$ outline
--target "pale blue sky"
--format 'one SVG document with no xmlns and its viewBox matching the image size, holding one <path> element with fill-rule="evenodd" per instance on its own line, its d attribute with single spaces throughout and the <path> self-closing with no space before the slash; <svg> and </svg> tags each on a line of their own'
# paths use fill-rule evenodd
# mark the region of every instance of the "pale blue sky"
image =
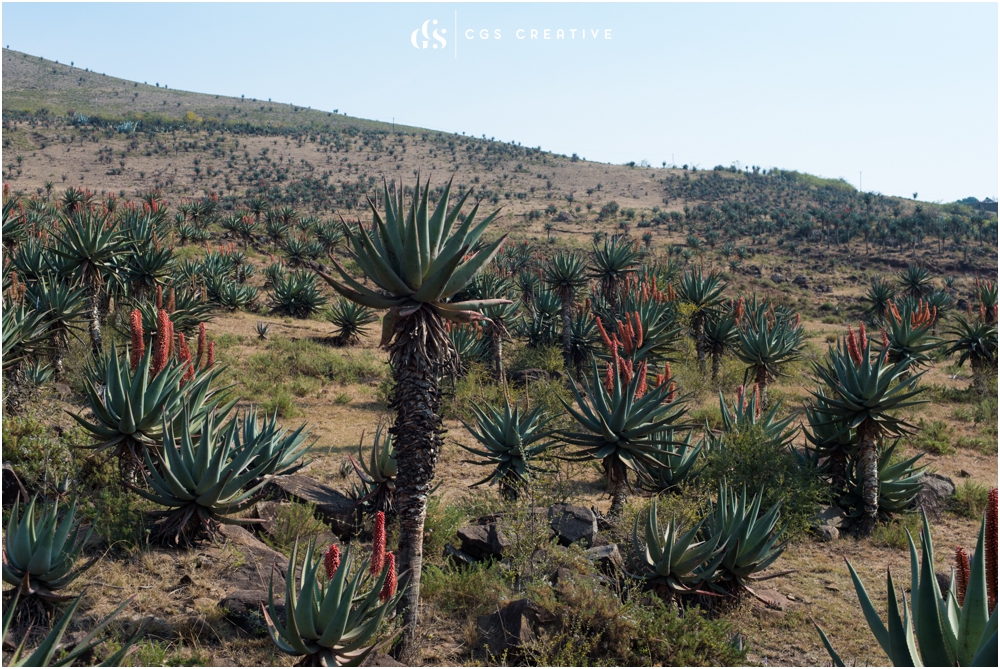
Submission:
<svg viewBox="0 0 1000 669">
<path fill-rule="evenodd" d="M 944 201 L 998 195 L 998 12 L 996 4 L 499 4 L 438 3 L 368 4 L 24 4 L 3 2 L 2 42 L 12 48 L 121 77 L 188 90 L 282 101 L 364 117 L 495 138 L 607 162 L 641 161 L 698 164 L 701 168 L 733 163 L 795 169 L 857 183 L 861 171 L 865 190 Z M 447 44 L 443 49 L 414 49 L 412 32 L 435 18 Z M 481 29 L 490 30 L 491 40 L 477 38 Z"/>
</svg>

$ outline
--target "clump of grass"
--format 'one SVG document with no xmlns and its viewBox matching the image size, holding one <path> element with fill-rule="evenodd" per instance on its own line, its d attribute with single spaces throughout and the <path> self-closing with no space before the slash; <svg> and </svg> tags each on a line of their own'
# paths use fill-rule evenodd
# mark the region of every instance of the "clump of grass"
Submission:
<svg viewBox="0 0 1000 669">
<path fill-rule="evenodd" d="M 975 519 L 981 518 L 988 502 L 989 488 L 982 484 L 967 480 L 957 487 L 956 491 L 950 503 L 950 509 L 958 515 L 968 518 Z"/>
<path fill-rule="evenodd" d="M 936 454 L 945 455 L 954 453 L 955 449 L 951 442 L 949 425 L 942 421 L 927 422 L 921 418 L 917 425 L 919 431 L 910 441 L 911 446 Z"/>
<path fill-rule="evenodd" d="M 447 563 L 443 566 L 425 565 L 421 581 L 421 596 L 434 603 L 449 613 L 461 612 L 470 617 L 488 613 L 496 609 L 499 602 L 509 588 L 509 583 L 504 566 L 499 563 L 477 563 L 464 568 L 459 568 Z"/>
<path fill-rule="evenodd" d="M 340 405 L 345 405 L 350 404 L 353 398 L 350 394 L 346 392 L 342 392 L 337 395 L 333 400 L 335 404 Z"/>
<path fill-rule="evenodd" d="M 528 369 L 541 369 L 548 372 L 565 372 L 565 362 L 561 348 L 554 346 L 532 348 L 522 344 L 511 345 L 508 366 L 511 370 Z"/>
<path fill-rule="evenodd" d="M 328 527 L 318 516 L 316 505 L 311 503 L 305 504 L 293 502 L 285 502 L 278 505 L 278 511 L 265 538 L 265 542 L 274 548 L 288 554 L 297 537 L 303 543 L 311 537 L 328 531 Z"/>
<path fill-rule="evenodd" d="M 915 543 L 919 548 L 919 534 L 921 527 L 921 522 L 918 514 L 903 514 L 893 518 L 890 522 L 878 524 L 873 531 L 870 541 L 875 545 L 896 549 L 903 549 L 908 547 L 907 530 L 913 538 Z"/>
</svg>

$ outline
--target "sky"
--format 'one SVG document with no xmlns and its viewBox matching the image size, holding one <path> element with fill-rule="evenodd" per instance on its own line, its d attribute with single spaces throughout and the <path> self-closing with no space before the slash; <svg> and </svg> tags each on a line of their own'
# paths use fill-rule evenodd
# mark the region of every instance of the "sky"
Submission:
<svg viewBox="0 0 1000 669">
<path fill-rule="evenodd" d="M 996 198 L 998 178 L 998 8 L 996 3 L 789 4 L 407 3 L 334 4 L 198 3 L 160 4 L 2 3 L 2 43 L 12 49 L 128 79 L 166 84 L 169 88 L 286 102 L 361 117 L 509 141 L 602 162 L 695 165 L 701 168 L 733 164 L 797 170 L 845 180 L 870 192 L 946 202 L 969 196 Z"/>
</svg>

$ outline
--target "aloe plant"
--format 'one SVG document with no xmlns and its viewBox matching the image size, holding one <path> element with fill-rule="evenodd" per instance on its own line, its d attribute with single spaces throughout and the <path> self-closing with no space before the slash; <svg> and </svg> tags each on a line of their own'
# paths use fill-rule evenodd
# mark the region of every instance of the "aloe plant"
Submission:
<svg viewBox="0 0 1000 669">
<path fill-rule="evenodd" d="M 743 385 L 738 388 L 737 396 L 732 404 L 727 404 L 723 394 L 719 393 L 720 414 L 722 419 L 723 434 L 734 433 L 753 426 L 760 426 L 766 439 L 778 445 L 790 447 L 798 431 L 798 427 L 790 428 L 795 416 L 790 415 L 782 419 L 778 418 L 782 402 L 777 402 L 765 411 L 762 406 L 759 390 L 755 384 L 753 393 L 749 393 Z M 709 433 L 709 449 L 721 448 L 722 438 Z"/>
<path fill-rule="evenodd" d="M 385 564 L 376 577 L 371 576 L 371 560 L 361 560 L 356 569 L 352 546 L 348 546 L 342 558 L 335 544 L 323 555 L 316 555 L 314 539 L 307 545 L 299 576 L 297 580 L 299 545 L 297 539 L 293 546 L 287 571 L 285 599 L 286 623 L 282 623 L 275 609 L 273 575 L 269 586 L 268 603 L 262 610 L 271 640 L 282 653 L 303 658 L 300 665 L 325 666 L 360 666 L 376 647 L 379 628 L 386 616 L 395 609 L 405 589 L 397 591 L 394 558 L 391 553 L 384 554 Z"/>
<path fill-rule="evenodd" d="M 333 304 L 328 319 L 337 329 L 334 335 L 334 340 L 338 346 L 342 346 L 359 343 L 360 335 L 368 325 L 378 322 L 378 318 L 372 309 L 341 297 Z"/>
<path fill-rule="evenodd" d="M 358 448 L 358 461 L 349 456 L 352 465 L 361 481 L 361 487 L 355 503 L 369 506 L 376 513 L 380 511 L 387 514 L 393 513 L 393 498 L 398 470 L 394 445 L 387 426 L 380 421 L 376 428 L 369 456 L 365 457 L 363 453 L 364 441 L 363 433 Z"/>
<path fill-rule="evenodd" d="M 751 313 L 748 324 L 739 331 L 739 346 L 736 351 L 737 358 L 746 365 L 745 381 L 752 375 L 760 390 L 760 400 L 762 408 L 768 408 L 768 387 L 771 381 L 781 375 L 782 367 L 800 358 L 805 334 L 797 321 L 791 321 L 773 313 L 760 313 L 754 317 Z"/>
<path fill-rule="evenodd" d="M 549 438 L 553 432 L 545 429 L 552 419 L 539 407 L 529 412 L 516 406 L 512 408 L 507 400 L 502 408 L 486 404 L 482 406 L 472 404 L 472 410 L 476 418 L 475 428 L 462 420 L 464 426 L 484 449 L 478 449 L 459 444 L 463 449 L 483 459 L 463 461 L 472 464 L 492 466 L 493 470 L 484 478 L 469 485 L 473 487 L 486 483 L 498 484 L 501 491 L 508 499 L 516 499 L 522 487 L 526 485 L 536 470 L 532 461 L 546 451 L 553 443 Z"/>
<path fill-rule="evenodd" d="M 633 550 L 639 561 L 641 573 L 631 575 L 657 587 L 667 595 L 680 594 L 709 593 L 705 588 L 715 577 L 716 572 L 725 555 L 719 544 L 722 535 L 717 534 L 704 540 L 698 540 L 704 524 L 704 519 L 686 532 L 682 531 L 674 520 L 661 529 L 659 524 L 657 500 L 655 496 L 646 515 L 644 531 L 644 543 L 639 540 L 640 515 L 636 517 L 633 533 Z"/>
<path fill-rule="evenodd" d="M 620 286 L 626 277 L 634 273 L 639 262 L 639 254 L 633 242 L 621 236 L 616 235 L 605 239 L 602 248 L 595 245 L 592 255 L 591 276 L 597 279 L 604 298 L 608 301 L 612 312 L 617 312 Z"/>
<path fill-rule="evenodd" d="M 968 362 L 972 370 L 972 385 L 978 392 L 987 392 L 990 386 L 990 381 L 995 380 L 998 357 L 998 332 L 995 317 L 991 322 L 988 318 L 964 317 L 960 316 L 955 319 L 955 324 L 948 332 L 946 354 L 959 353 L 958 363 L 959 368 Z"/>
<path fill-rule="evenodd" d="M 963 591 L 956 587 L 954 571 L 947 595 L 942 596 L 935 572 L 934 551 L 929 522 L 924 514 L 920 533 L 921 557 L 919 561 L 913 539 L 908 535 L 910 557 L 911 603 L 907 601 L 905 590 L 901 588 L 902 608 L 897 599 L 897 588 L 891 574 L 887 570 L 888 623 L 882 622 L 864 585 L 851 563 L 847 562 L 864 617 L 874 637 L 894 666 L 996 666 L 998 648 L 996 604 L 990 611 L 989 600 L 988 561 L 992 561 L 992 575 L 995 579 L 997 553 L 995 529 L 992 535 L 993 545 L 987 544 L 987 522 L 996 524 L 996 508 L 994 503 L 992 518 L 984 518 L 981 524 L 974 555 L 968 567 L 967 582 Z M 845 666 L 822 629 L 814 623 L 823 643 L 836 666 Z"/>
<path fill-rule="evenodd" d="M 135 600 L 134 595 L 126 600 L 92 629 L 84 637 L 65 652 L 61 643 L 70 624 L 82 602 L 84 594 L 81 594 L 72 602 L 59 620 L 29 657 L 24 657 L 26 636 L 13 651 L 10 657 L 4 659 L 5 665 L 16 667 L 68 667 L 85 657 L 102 644 L 112 639 L 112 635 L 100 636 L 112 621 Z M 138 626 L 133 634 L 112 654 L 97 666 L 108 667 L 120 666 L 122 662 L 131 652 L 135 644 L 144 633 L 150 624 L 148 620 Z M 3 619 L 2 639 L 6 648 L 8 634 L 19 600 L 20 592 L 15 590 Z"/>
<path fill-rule="evenodd" d="M 667 451 L 653 454 L 654 458 L 660 462 L 660 467 L 651 468 L 648 481 L 639 480 L 640 487 L 655 493 L 675 491 L 682 482 L 697 475 L 695 468 L 699 457 L 703 450 L 704 440 L 699 440 L 692 445 L 692 432 L 688 431 L 685 437 L 681 439 L 673 434 L 673 430 L 669 430 L 666 434 L 659 436 L 663 441 L 673 445 L 673 451 Z"/>
<path fill-rule="evenodd" d="M 881 278 L 877 278 L 872 282 L 867 290 L 864 300 L 867 304 L 866 311 L 873 322 L 877 322 L 885 318 L 889 313 L 890 309 L 890 305 L 896 297 L 896 291 L 892 284 Z"/>
<path fill-rule="evenodd" d="M 271 293 L 271 304 L 274 310 L 298 318 L 305 318 L 319 312 L 328 300 L 318 289 L 315 282 L 315 275 L 303 272 L 294 272 L 279 278 L 274 284 Z"/>
<path fill-rule="evenodd" d="M 58 590 L 65 588 L 96 562 L 97 558 L 78 567 L 74 566 L 93 530 L 92 525 L 83 538 L 79 537 L 81 527 L 76 518 L 77 502 L 73 502 L 61 523 L 58 518 L 59 503 L 38 505 L 37 495 L 29 504 L 23 516 L 19 516 L 19 505 L 15 504 L 11 512 L 6 531 L 2 570 L 3 581 L 15 587 L 17 593 L 52 602 L 68 601 L 71 597 L 57 594 Z"/>
<path fill-rule="evenodd" d="M 391 196 L 386 184 L 383 190 L 384 217 L 369 200 L 374 219 L 370 228 L 359 223 L 355 231 L 344 225 L 354 261 L 380 292 L 372 290 L 353 278 L 334 260 L 338 280 L 322 269 L 317 272 L 342 296 L 370 308 L 389 310 L 383 319 L 381 345 L 388 347 L 395 385 L 391 402 L 397 414 L 392 430 L 396 440 L 399 468 L 395 502 L 400 521 L 400 568 L 412 574 L 404 596 L 405 646 L 414 642 L 419 613 L 419 588 L 426 502 L 432 483 L 441 440 L 440 376 L 455 370 L 454 353 L 443 322 L 466 323 L 483 318 L 478 310 L 507 300 L 451 301 L 494 256 L 507 236 L 479 248 L 475 247 L 499 212 L 495 212 L 476 226 L 477 205 L 460 223 L 459 216 L 469 193 L 462 196 L 456 206 L 449 208 L 451 184 L 446 185 L 433 211 L 429 204 L 430 187 L 426 183 L 421 190 L 419 179 L 409 209 L 404 209 L 402 183 Z"/>
<path fill-rule="evenodd" d="M 560 252 L 554 256 L 544 269 L 544 279 L 553 293 L 557 296 L 561 304 L 562 342 L 564 354 L 568 368 L 572 367 L 570 356 L 572 329 L 572 314 L 575 295 L 587 284 L 586 266 L 584 259 L 576 254 Z"/>
<path fill-rule="evenodd" d="M 161 426 L 163 445 L 158 451 L 145 450 L 143 475 L 148 490 L 129 485 L 131 489 L 144 498 L 167 509 L 150 512 L 153 516 L 163 518 L 153 535 L 155 539 L 174 545 L 190 545 L 199 539 L 213 537 L 219 524 L 248 524 L 256 519 L 232 517 L 255 504 L 262 497 L 258 493 L 283 459 L 288 443 L 276 450 L 271 448 L 272 440 L 255 438 L 255 434 L 246 435 L 248 423 L 244 421 L 244 433 L 240 435 L 240 421 L 234 421 L 220 426 L 215 412 L 209 412 L 197 428 L 200 433 L 196 438 L 189 418 L 190 413 L 187 406 L 174 418 L 164 413 Z M 301 457 L 301 450 L 292 450 L 294 457 Z M 181 425 L 175 439 L 175 424 Z M 254 432 L 257 425 L 252 421 Z"/>
<path fill-rule="evenodd" d="M 573 387 L 576 407 L 560 400 L 583 431 L 565 430 L 559 433 L 564 442 L 579 449 L 561 457 L 576 461 L 596 460 L 602 463 L 606 474 L 608 492 L 612 497 L 610 516 L 620 517 L 627 499 L 629 471 L 644 479 L 649 479 L 649 470 L 663 466 L 656 456 L 671 449 L 672 443 L 665 441 L 665 427 L 680 427 L 679 421 L 687 411 L 679 403 L 667 401 L 674 391 L 665 383 L 650 389 L 643 387 L 647 384 L 645 367 L 626 382 L 622 380 L 621 365 L 618 361 L 609 367 L 610 373 L 602 376 L 594 360 L 590 379 L 584 381 L 588 400 L 583 397 L 575 383 Z"/>
<path fill-rule="evenodd" d="M 780 501 L 776 503 L 761 516 L 760 509 L 762 494 L 756 494 L 749 501 L 745 486 L 740 494 L 729 490 L 724 478 L 719 484 L 719 494 L 705 526 L 704 536 L 718 536 L 723 555 L 718 567 L 719 573 L 709 586 L 716 591 L 732 594 L 753 590 L 748 586 L 752 582 L 774 578 L 783 574 L 759 575 L 781 556 L 786 543 L 778 543 L 785 530 L 778 527 Z"/>
<path fill-rule="evenodd" d="M 707 349 L 705 339 L 705 323 L 707 318 L 716 311 L 722 301 L 722 294 L 727 286 L 715 272 L 711 272 L 706 275 L 699 269 L 683 273 L 679 283 L 678 296 L 682 302 L 688 305 L 690 322 L 695 341 L 699 367 L 704 372 L 706 364 Z"/>
<path fill-rule="evenodd" d="M 920 300 L 915 306 L 905 304 L 898 310 L 894 303 L 890 302 L 888 314 L 880 322 L 883 328 L 884 340 L 881 348 L 887 352 L 888 363 L 907 363 L 911 369 L 917 369 L 928 364 L 931 360 L 931 352 L 939 346 L 939 341 L 930 335 L 936 321 L 937 315 L 936 310 L 932 310 L 927 303 Z"/>
</svg>

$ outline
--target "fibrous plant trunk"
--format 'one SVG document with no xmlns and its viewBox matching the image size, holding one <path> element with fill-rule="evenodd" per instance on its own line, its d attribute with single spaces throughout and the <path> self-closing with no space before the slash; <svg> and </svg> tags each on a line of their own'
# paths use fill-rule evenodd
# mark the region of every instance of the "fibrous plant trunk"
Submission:
<svg viewBox="0 0 1000 669">
<path fill-rule="evenodd" d="M 99 355 L 102 350 L 102 330 L 101 307 L 101 298 L 98 290 L 92 289 L 88 299 L 87 308 L 89 327 L 89 332 L 92 349 L 95 355 Z"/>
<path fill-rule="evenodd" d="M 762 412 L 768 408 L 768 396 L 767 392 L 769 377 L 766 368 L 761 366 L 756 368 L 755 381 L 759 389 L 759 408 Z"/>
<path fill-rule="evenodd" d="M 697 354 L 699 369 L 703 374 L 706 370 L 706 357 L 705 334 L 705 316 L 704 312 L 698 312 L 694 317 L 693 322 L 693 326 L 695 341 L 695 346 Z"/>
<path fill-rule="evenodd" d="M 58 331 L 53 334 L 51 339 L 52 349 L 52 363 L 56 379 L 61 381 L 65 379 L 64 367 L 64 363 L 68 350 L 68 339 L 64 331 Z"/>
<path fill-rule="evenodd" d="M 398 470 L 394 500 L 400 524 L 399 547 L 399 571 L 406 575 L 407 583 L 399 605 L 405 628 L 399 647 L 400 657 L 406 660 L 412 657 L 419 615 L 420 580 L 422 564 L 422 544 L 427 502 L 431 489 L 441 445 L 442 425 L 439 412 L 441 396 L 439 385 L 439 376 L 452 367 L 455 358 L 441 320 L 430 308 L 423 307 L 413 314 L 397 321 L 389 350 L 395 385 L 390 407 L 396 411 L 396 420 L 390 431 L 395 438 Z"/>
<path fill-rule="evenodd" d="M 863 512 L 858 525 L 858 534 L 863 537 L 870 535 L 874 529 L 878 518 L 879 476 L 878 478 L 878 456 L 875 426 L 867 419 L 859 425 L 857 432 L 859 445 L 858 459 L 858 475 L 861 481 L 863 508 Z"/>
<path fill-rule="evenodd" d="M 714 348 L 712 352 L 712 367 L 711 378 L 713 382 L 717 381 L 721 367 L 722 350 L 719 348 Z"/>
<path fill-rule="evenodd" d="M 608 514 L 609 519 L 615 522 L 622 518 L 627 501 L 628 491 L 628 484 L 626 471 L 607 462 L 605 465 L 608 481 L 608 491 L 612 499 Z"/>
<path fill-rule="evenodd" d="M 563 349 L 567 371 L 573 367 L 571 358 L 572 336 L 572 294 L 565 290 L 561 296 L 562 337 L 563 341 Z"/>
</svg>

